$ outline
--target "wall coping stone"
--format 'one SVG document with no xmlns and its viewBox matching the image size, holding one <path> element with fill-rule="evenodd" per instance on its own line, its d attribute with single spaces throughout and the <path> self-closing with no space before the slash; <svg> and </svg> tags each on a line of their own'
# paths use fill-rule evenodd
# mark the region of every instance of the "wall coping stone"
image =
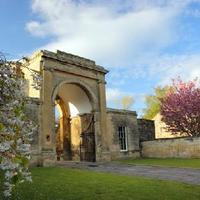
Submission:
<svg viewBox="0 0 200 200">
<path fill-rule="evenodd" d="M 137 116 L 137 115 L 136 111 L 127 110 L 121 109 L 107 108 L 106 112 L 107 110 L 107 113 L 115 113 L 127 115 L 126 114 Z"/>
<path fill-rule="evenodd" d="M 188 136 L 184 136 L 182 137 L 168 138 L 161 138 L 153 140 L 153 141 L 160 142 L 171 141 L 180 140 L 191 141 L 196 140 L 200 140 L 200 137 L 192 137 Z M 146 142 L 150 142 L 148 141 L 144 141 L 141 143 Z"/>
<path fill-rule="evenodd" d="M 94 70 L 100 72 L 104 74 L 110 72 L 103 67 L 98 65 L 96 65 L 95 61 L 85 58 L 75 55 L 65 52 L 58 50 L 56 52 L 52 52 L 47 50 L 41 50 L 36 52 L 31 56 L 30 55 L 29 60 L 32 60 L 39 56 L 46 58 L 54 59 L 55 60 L 66 63 L 78 66 L 92 70 Z"/>
<path fill-rule="evenodd" d="M 153 124 L 154 120 L 153 120 L 141 118 L 136 119 L 139 121 L 141 121 L 152 122 Z"/>
</svg>

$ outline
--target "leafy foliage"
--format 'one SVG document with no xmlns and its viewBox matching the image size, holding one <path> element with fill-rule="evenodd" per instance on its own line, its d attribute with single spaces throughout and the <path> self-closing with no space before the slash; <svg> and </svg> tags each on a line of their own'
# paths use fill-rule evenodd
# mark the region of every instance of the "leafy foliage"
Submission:
<svg viewBox="0 0 200 200">
<path fill-rule="evenodd" d="M 36 131 L 37 127 L 29 120 L 25 114 L 25 107 L 27 98 L 26 98 L 24 90 L 24 78 L 21 67 L 22 67 L 21 63 L 17 62 L 15 63 L 6 61 L 6 59 L 1 55 L 0 64 L 0 167 L 4 172 L 5 177 L 4 184 L 5 188 L 4 195 L 7 196 L 11 196 L 12 189 L 16 184 L 25 181 L 31 181 L 30 173 L 28 169 L 28 165 L 30 158 L 31 153 L 30 149 L 31 135 Z"/>
<path fill-rule="evenodd" d="M 122 108 L 126 110 L 130 109 L 134 102 L 134 98 L 131 96 L 125 96 L 121 98 L 121 102 Z"/>
<path fill-rule="evenodd" d="M 146 119 L 152 119 L 156 114 L 160 112 L 160 99 L 166 96 L 167 91 L 171 90 L 169 86 L 162 87 L 158 86 L 159 87 L 156 87 L 153 95 L 149 95 L 145 97 L 146 107 L 147 108 L 143 110 L 144 115 L 142 116 Z"/>
<path fill-rule="evenodd" d="M 173 80 L 173 89 L 169 91 L 165 98 L 161 99 L 161 110 L 162 120 L 167 126 L 167 130 L 175 134 L 179 133 L 180 134 L 186 134 L 189 136 L 200 136 L 200 89 L 198 86 L 197 79 L 192 81 L 187 82 L 183 82 L 179 77 L 177 80 Z"/>
</svg>

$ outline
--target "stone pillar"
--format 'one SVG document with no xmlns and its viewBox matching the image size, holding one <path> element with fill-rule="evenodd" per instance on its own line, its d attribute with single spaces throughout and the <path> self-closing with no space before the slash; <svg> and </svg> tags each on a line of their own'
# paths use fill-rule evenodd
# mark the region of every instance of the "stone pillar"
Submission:
<svg viewBox="0 0 200 200">
<path fill-rule="evenodd" d="M 93 112 L 94 118 L 94 122 L 95 138 L 95 142 L 96 146 L 95 150 L 96 154 L 96 161 L 100 161 L 101 160 L 102 148 L 101 134 L 100 121 L 99 122 L 100 117 L 100 113 L 96 111 Z"/>
<path fill-rule="evenodd" d="M 98 81 L 99 93 L 99 112 L 100 110 L 99 117 L 100 126 L 101 136 L 101 146 L 102 150 L 101 151 L 102 155 L 101 156 L 101 160 L 110 160 L 110 151 L 108 142 L 107 137 L 107 125 L 106 121 L 107 117 L 106 108 L 106 102 L 105 89 L 105 85 L 106 83 L 104 79 L 104 75 L 103 77 L 102 75 L 101 80 Z"/>
<path fill-rule="evenodd" d="M 56 158 L 56 151 L 55 146 L 56 148 L 55 119 L 55 115 L 54 110 L 55 105 L 52 101 L 53 78 L 53 71 L 43 69 L 43 81 L 41 98 L 43 103 L 41 107 L 41 113 L 42 117 L 41 122 L 41 134 L 40 143 L 42 158 L 42 165 L 47 166 L 47 165 L 51 165 L 55 162 Z"/>
</svg>

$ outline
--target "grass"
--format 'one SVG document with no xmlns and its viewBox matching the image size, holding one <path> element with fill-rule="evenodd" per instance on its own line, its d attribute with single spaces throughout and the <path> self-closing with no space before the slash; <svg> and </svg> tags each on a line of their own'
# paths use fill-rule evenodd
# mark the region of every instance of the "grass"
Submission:
<svg viewBox="0 0 200 200">
<path fill-rule="evenodd" d="M 18 199 L 23 200 L 96 200 L 165 200 L 200 200 L 200 186 L 191 185 L 179 183 L 171 181 L 164 181 L 139 177 L 133 177 L 95 172 L 81 170 L 61 168 L 56 167 L 54 168 L 36 168 L 32 169 L 33 183 L 29 184 L 29 183 L 22 184 L 17 187 Z M 0 187 L 0 200 L 3 200 L 2 189 L 2 184 Z M 14 194 L 12 200 L 17 199 L 15 192 Z"/>
<path fill-rule="evenodd" d="M 160 166 L 170 167 L 187 168 L 195 168 L 200 169 L 200 159 L 190 159 L 172 158 L 167 158 L 163 159 L 159 158 L 145 158 L 141 159 L 137 159 L 121 160 L 117 162 L 128 164 L 139 165 L 143 165 Z"/>
</svg>

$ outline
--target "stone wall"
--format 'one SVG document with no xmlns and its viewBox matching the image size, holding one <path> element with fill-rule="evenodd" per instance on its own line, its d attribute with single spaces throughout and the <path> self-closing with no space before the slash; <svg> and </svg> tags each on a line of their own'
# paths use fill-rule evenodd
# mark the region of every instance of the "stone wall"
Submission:
<svg viewBox="0 0 200 200">
<path fill-rule="evenodd" d="M 168 131 L 167 128 L 166 124 L 160 119 L 162 119 L 162 115 L 161 117 L 160 113 L 157 113 L 155 117 L 151 120 L 154 120 L 155 128 L 155 137 L 156 139 L 167 138 L 174 138 L 186 136 L 188 135 L 184 134 L 186 135 L 178 133 L 176 134 L 172 134 L 172 132 Z"/>
<path fill-rule="evenodd" d="M 129 158 L 138 157 L 140 156 L 139 151 L 139 134 L 137 124 L 137 117 L 136 112 L 132 111 L 123 110 L 117 109 L 107 109 L 107 140 L 109 143 L 111 159 Z M 127 135 L 127 147 L 128 145 L 127 151 L 120 151 L 119 139 L 118 128 L 119 126 L 123 126 L 126 127 Z"/>
<path fill-rule="evenodd" d="M 143 157 L 147 157 L 170 158 L 200 158 L 200 137 L 194 138 L 185 137 L 183 138 L 163 139 L 160 139 L 152 141 L 146 141 L 141 143 L 142 147 L 142 155 Z"/>
<path fill-rule="evenodd" d="M 37 127 L 38 125 L 38 130 L 32 135 L 31 150 L 32 151 L 31 156 L 31 165 L 40 165 L 41 161 L 39 160 L 41 159 L 40 156 L 39 139 L 39 122 L 38 124 L 39 118 L 39 107 L 41 102 L 40 101 L 38 98 L 33 98 L 29 97 L 25 108 L 26 116 L 27 114 L 28 118 L 32 120 Z"/>
<path fill-rule="evenodd" d="M 138 130 L 140 135 L 140 142 L 145 141 L 150 141 L 155 139 L 155 129 L 154 122 L 153 120 L 141 119 L 137 119 L 138 126 Z"/>
</svg>

